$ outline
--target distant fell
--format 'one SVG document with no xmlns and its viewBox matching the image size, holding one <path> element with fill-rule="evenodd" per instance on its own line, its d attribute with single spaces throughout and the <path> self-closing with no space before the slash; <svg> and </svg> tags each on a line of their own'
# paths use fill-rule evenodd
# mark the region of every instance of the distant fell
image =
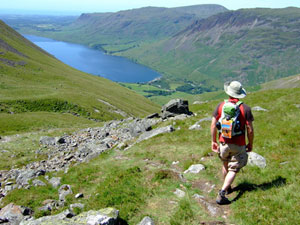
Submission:
<svg viewBox="0 0 300 225">
<path fill-rule="evenodd" d="M 265 83 L 260 86 L 262 86 L 262 90 L 277 89 L 287 89 L 296 88 L 300 88 L 300 74 L 296 75 L 287 77 L 272 81 Z"/>
<path fill-rule="evenodd" d="M 140 42 L 149 41 L 157 41 L 176 34 L 197 19 L 206 18 L 210 16 L 227 10 L 226 8 L 220 5 L 197 5 L 193 6 L 171 8 L 155 7 L 147 7 L 129 10 L 120 11 L 115 13 L 84 13 L 75 21 L 69 25 L 62 27 L 61 29 L 54 32 L 44 32 L 41 34 L 58 39 L 89 45 L 91 47 L 106 50 L 110 52 L 119 51 L 125 51 L 138 46 Z"/>
<path fill-rule="evenodd" d="M 243 9 L 235 11 L 229 11 L 217 14 L 205 19 L 200 19 L 195 21 L 189 26 L 169 39 L 153 45 L 145 45 L 138 49 L 133 49 L 123 53 L 121 55 L 137 59 L 143 64 L 150 65 L 159 71 L 163 71 L 168 78 L 185 80 L 204 85 L 221 87 L 224 81 L 236 79 L 241 81 L 245 84 L 254 85 L 299 73 L 300 67 L 296 62 L 300 62 L 300 41 L 299 37 L 300 29 L 300 9 L 291 7 L 282 9 Z"/>
</svg>

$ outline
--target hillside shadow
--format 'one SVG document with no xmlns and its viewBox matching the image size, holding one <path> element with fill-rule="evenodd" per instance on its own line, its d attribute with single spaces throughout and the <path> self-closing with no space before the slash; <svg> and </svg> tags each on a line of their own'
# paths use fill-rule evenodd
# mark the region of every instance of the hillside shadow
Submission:
<svg viewBox="0 0 300 225">
<path fill-rule="evenodd" d="M 280 176 L 270 182 L 266 182 L 261 184 L 255 184 L 247 182 L 244 182 L 240 184 L 233 189 L 234 192 L 238 192 L 238 194 L 231 202 L 237 201 L 245 192 L 249 192 L 258 190 L 259 189 L 264 191 L 269 189 L 284 186 L 286 183 L 286 179 Z"/>
</svg>

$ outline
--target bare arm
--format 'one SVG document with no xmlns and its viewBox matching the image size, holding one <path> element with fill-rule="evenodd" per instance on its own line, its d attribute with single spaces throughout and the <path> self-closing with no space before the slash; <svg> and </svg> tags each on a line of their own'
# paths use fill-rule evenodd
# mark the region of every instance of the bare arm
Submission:
<svg viewBox="0 0 300 225">
<path fill-rule="evenodd" d="M 249 152 L 252 151 L 253 145 L 254 135 L 254 131 L 252 122 L 251 121 L 246 125 L 247 133 L 248 143 L 247 147 Z"/>
<path fill-rule="evenodd" d="M 217 121 L 215 117 L 212 118 L 211 128 L 211 132 L 212 148 L 211 146 L 212 150 L 212 151 L 217 152 L 219 152 L 219 149 L 217 141 L 217 130 L 216 125 Z"/>
</svg>

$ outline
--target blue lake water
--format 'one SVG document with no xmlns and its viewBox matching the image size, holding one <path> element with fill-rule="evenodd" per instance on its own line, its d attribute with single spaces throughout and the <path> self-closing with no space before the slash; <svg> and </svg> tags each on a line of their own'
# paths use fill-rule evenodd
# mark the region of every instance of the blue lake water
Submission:
<svg viewBox="0 0 300 225">
<path fill-rule="evenodd" d="M 101 76 L 110 80 L 120 82 L 136 83 L 137 82 L 146 82 L 154 79 L 161 76 L 158 73 L 145 66 L 135 63 L 123 57 L 114 56 L 108 55 L 103 52 L 97 50 L 91 49 L 82 45 L 74 44 L 66 42 L 58 41 L 47 38 L 30 35 L 24 35 L 27 39 L 34 43 L 60 60 L 65 63 L 79 70 L 95 75 Z"/>
</svg>

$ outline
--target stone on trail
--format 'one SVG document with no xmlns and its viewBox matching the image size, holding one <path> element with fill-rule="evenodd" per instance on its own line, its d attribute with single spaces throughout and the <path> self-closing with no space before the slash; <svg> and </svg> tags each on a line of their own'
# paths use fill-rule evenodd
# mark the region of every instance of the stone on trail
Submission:
<svg viewBox="0 0 300 225">
<path fill-rule="evenodd" d="M 76 199 L 81 198 L 85 197 L 84 196 L 84 194 L 82 193 L 77 193 L 75 196 Z"/>
<path fill-rule="evenodd" d="M 139 225 L 155 225 L 154 221 L 149 217 L 147 215 L 146 217 L 144 217 L 140 223 L 137 224 Z"/>
<path fill-rule="evenodd" d="M 193 164 L 195 165 L 191 165 L 185 172 L 184 170 L 184 174 L 189 173 L 197 174 L 198 173 L 203 170 L 205 170 L 205 169 L 204 165 L 200 164 Z"/>
<path fill-rule="evenodd" d="M 254 152 L 249 152 L 248 155 L 248 164 L 253 166 L 257 166 L 261 168 L 265 168 L 267 164 L 266 163 L 266 159 L 262 156 Z"/>
</svg>

